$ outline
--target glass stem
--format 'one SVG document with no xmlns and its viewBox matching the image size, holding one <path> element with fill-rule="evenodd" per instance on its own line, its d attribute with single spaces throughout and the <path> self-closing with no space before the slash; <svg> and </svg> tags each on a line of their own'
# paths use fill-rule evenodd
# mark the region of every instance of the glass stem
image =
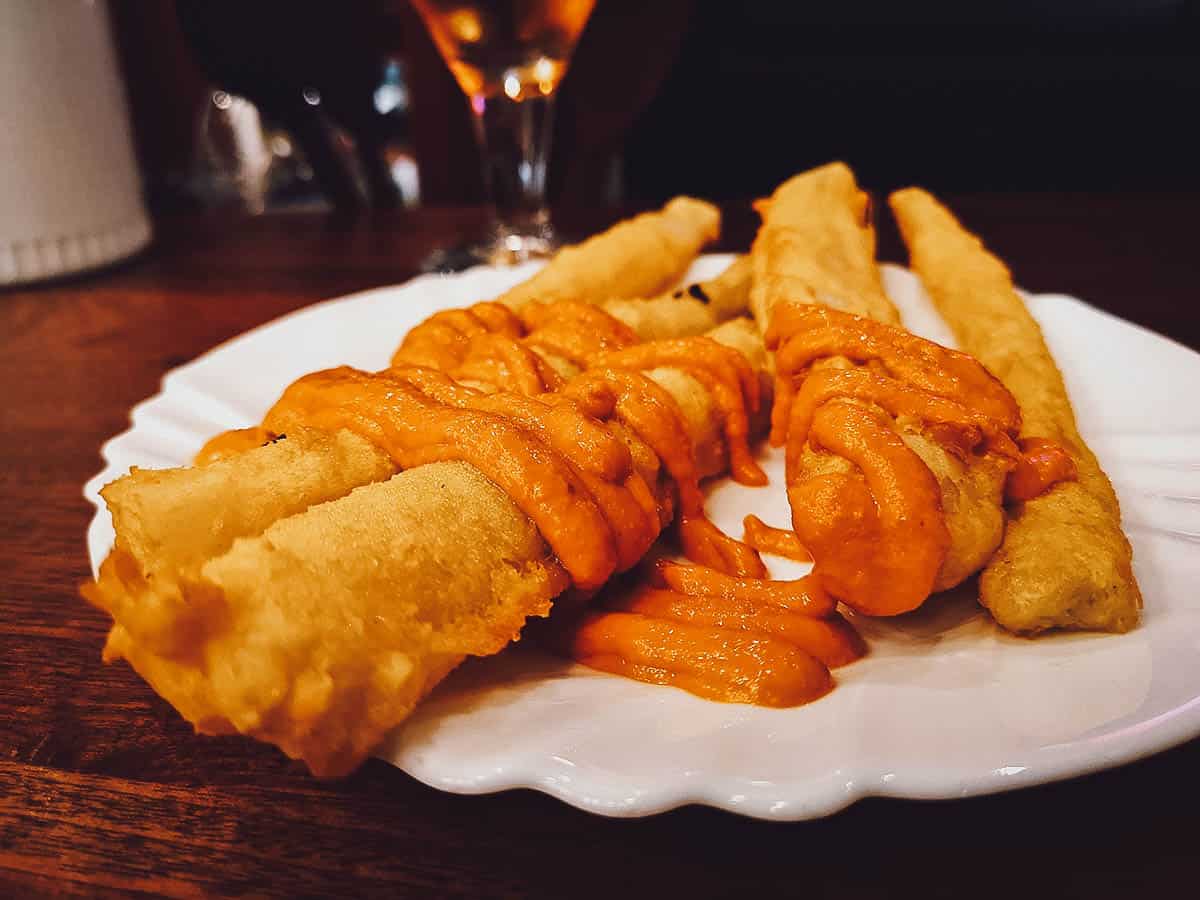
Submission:
<svg viewBox="0 0 1200 900">
<path fill-rule="evenodd" d="M 482 156 L 485 185 L 494 208 L 501 237 L 512 236 L 545 242 L 551 239 L 548 210 L 545 202 L 546 174 L 552 126 L 553 96 L 532 95 L 516 101 L 501 93 L 489 99 L 477 94 L 471 100 L 475 129 Z M 509 241 L 514 252 L 519 252 L 520 240 Z"/>
</svg>

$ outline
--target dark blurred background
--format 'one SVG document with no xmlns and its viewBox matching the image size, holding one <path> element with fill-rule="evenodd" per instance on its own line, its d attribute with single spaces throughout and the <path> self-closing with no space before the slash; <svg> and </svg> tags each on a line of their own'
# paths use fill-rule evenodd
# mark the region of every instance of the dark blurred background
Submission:
<svg viewBox="0 0 1200 900">
<path fill-rule="evenodd" d="M 875 190 L 916 182 L 936 190 L 1167 190 L 1200 188 L 1200 146 L 1192 122 L 1200 105 L 1200 70 L 1197 63 L 1200 0 L 1010 0 L 1006 2 L 843 0 L 836 4 L 750 0 L 744 2 L 599 0 L 559 97 L 550 175 L 550 200 L 562 204 L 647 204 L 682 191 L 720 199 L 761 195 L 790 174 L 833 158 L 846 159 Z M 161 213 L 227 201 L 247 205 L 228 184 L 234 145 L 256 127 L 258 152 L 272 158 L 265 206 L 328 205 L 343 207 L 479 203 L 484 198 L 466 102 L 405 0 L 281 2 L 277 0 L 110 0 L 151 208 Z M 231 119 L 230 94 L 253 104 L 256 120 Z"/>
</svg>

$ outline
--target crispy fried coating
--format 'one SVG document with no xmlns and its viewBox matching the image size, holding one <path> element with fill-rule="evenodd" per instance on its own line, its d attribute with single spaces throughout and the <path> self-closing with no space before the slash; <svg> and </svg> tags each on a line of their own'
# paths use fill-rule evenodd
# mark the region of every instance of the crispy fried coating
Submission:
<svg viewBox="0 0 1200 900">
<path fill-rule="evenodd" d="M 304 759 L 316 774 L 341 774 L 358 764 L 387 729 L 406 716 L 421 697 L 468 654 L 496 653 L 517 635 L 528 615 L 544 614 L 568 581 L 534 526 L 505 493 L 466 463 L 438 463 L 416 468 L 276 522 L 258 536 L 240 539 L 182 583 L 183 598 L 206 608 L 202 623 L 185 653 L 159 653 L 133 637 L 127 627 L 137 621 L 136 609 L 123 611 L 108 642 L 106 657 L 126 657 L 142 676 L 203 733 L 239 732 L 278 744 L 289 755 Z"/>
<path fill-rule="evenodd" d="M 699 474 L 702 478 L 718 474 L 728 469 L 728 448 L 724 438 L 724 424 L 722 415 L 704 386 L 685 371 L 670 366 L 648 370 L 644 374 L 665 388 L 672 396 L 681 412 L 693 446 Z M 770 396 L 771 383 L 766 373 L 767 354 L 760 335 L 751 320 L 743 318 L 731 320 L 708 332 L 707 336 L 742 353 L 759 374 L 764 398 Z M 751 421 L 751 433 L 762 433 L 767 423 L 770 403 L 763 403 L 757 418 Z"/>
<path fill-rule="evenodd" d="M 721 216 L 713 204 L 687 197 L 676 197 L 659 211 L 641 214 L 579 244 L 561 249 L 546 266 L 529 279 L 495 299 L 511 307 L 518 307 L 528 302 L 550 302 L 569 300 L 596 303 L 615 298 L 652 297 L 666 290 L 684 274 L 701 248 L 718 236 Z"/>
<path fill-rule="evenodd" d="M 885 293 L 875 261 L 875 234 L 870 218 L 870 197 L 858 188 L 852 171 L 843 163 L 835 162 L 793 177 L 778 187 L 770 199 L 757 204 L 764 220 L 752 247 L 753 283 L 750 294 L 750 306 L 755 318 L 764 328 L 776 303 L 785 302 L 822 305 L 888 323 L 899 323 L 899 314 Z"/>
<path fill-rule="evenodd" d="M 890 201 L 911 256 L 912 266 L 962 346 L 998 376 L 1020 404 L 1023 420 L 1021 435 L 1047 438 L 1063 446 L 1076 462 L 1078 481 L 1060 483 L 1042 496 L 1013 506 L 1002 546 L 980 577 L 981 601 L 1000 625 L 1015 632 L 1033 633 L 1056 627 L 1123 632 L 1137 625 L 1142 600 L 1132 569 L 1132 548 L 1121 529 L 1119 503 L 1109 481 L 1079 433 L 1063 380 L 1038 326 L 1014 288 L 1009 271 L 929 193 L 911 187 L 893 194 Z"/>
<path fill-rule="evenodd" d="M 762 205 L 763 223 L 751 252 L 754 280 L 750 295 L 750 307 L 760 327 L 765 330 L 778 303 L 823 305 L 887 323 L 899 323 L 899 313 L 883 290 L 875 255 L 875 234 L 869 218 L 869 197 L 858 188 L 852 171 L 842 163 L 832 163 L 790 178 Z M 967 465 L 922 434 L 917 423 L 899 421 L 895 427 L 907 446 L 922 459 L 939 484 L 943 516 L 952 542 L 934 584 L 934 590 L 947 590 L 979 570 L 999 545 L 1005 525 L 1001 499 L 1006 471 L 995 459 L 975 458 Z M 823 451 L 806 449 L 801 459 L 801 470 L 812 475 L 858 471 L 849 461 Z M 845 359 L 833 359 L 816 365 L 846 365 Z"/>
<path fill-rule="evenodd" d="M 718 289 L 723 302 L 721 315 L 717 315 L 712 305 L 696 298 L 685 288 L 650 298 L 623 298 L 606 300 L 600 305 L 606 312 L 631 329 L 643 342 L 701 335 L 711 332 L 723 323 L 745 313 L 748 305 L 748 285 L 742 284 L 739 300 L 735 295 L 735 288 L 732 284 Z M 582 371 L 576 364 L 536 344 L 531 350 L 548 363 L 561 378 L 568 379 Z M 755 335 L 757 349 L 747 348 L 742 341 L 737 349 L 763 357 L 762 339 Z M 715 279 L 692 286 L 697 288 L 713 284 L 725 277 L 724 273 Z M 491 391 L 491 385 L 467 381 L 472 386 Z M 745 271 L 746 267 L 736 262 L 725 272 L 736 267 Z"/>
<path fill-rule="evenodd" d="M 271 523 L 347 494 L 355 487 L 390 477 L 396 470 L 387 454 L 348 430 L 332 434 L 302 427 L 268 445 L 200 467 L 163 470 L 133 469 L 130 474 L 106 486 L 101 492 L 111 512 L 116 536 L 115 549 L 103 566 L 101 582 L 83 588 L 86 598 L 118 619 L 127 618 L 129 631 L 138 641 L 168 650 L 188 638 L 189 630 L 181 626 L 181 619 L 197 613 L 180 594 L 179 577 L 196 573 L 204 561 L 228 550 L 236 538 L 261 534 Z"/>
<path fill-rule="evenodd" d="M 618 298 L 606 300 L 599 304 L 606 312 L 633 330 L 641 341 L 650 341 L 700 335 L 715 331 L 718 336 L 723 332 L 718 326 L 748 312 L 750 260 L 744 256 L 738 258 L 715 278 L 649 298 Z M 560 377 L 567 380 L 580 372 L 579 366 L 541 346 L 530 348 L 551 366 Z M 755 337 L 748 347 L 744 333 L 737 342 L 737 348 L 749 356 L 762 360 L 766 359 L 761 339 L 751 330 Z M 468 381 L 473 386 L 490 391 L 491 385 Z M 728 334 L 738 334 L 744 328 L 740 326 Z M 698 299 L 697 292 L 707 299 Z"/>
<path fill-rule="evenodd" d="M 748 253 L 735 258 L 733 262 L 715 277 L 687 287 L 678 292 L 700 300 L 709 308 L 717 322 L 722 322 L 748 313 L 750 294 L 753 283 L 753 263 Z"/>
<path fill-rule="evenodd" d="M 605 301 L 602 305 L 604 310 L 630 327 L 642 341 L 647 341 L 703 334 L 717 325 L 718 321 L 709 308 L 702 302 L 689 296 L 678 297 L 669 294 L 647 299 L 616 299 Z"/>
<path fill-rule="evenodd" d="M 200 467 L 153 472 L 137 471 L 103 490 L 117 529 L 117 544 L 84 596 L 114 616 L 105 659 L 125 658 L 202 733 L 245 733 L 276 744 L 320 775 L 348 772 L 465 656 L 495 653 L 516 636 L 528 616 L 544 615 L 569 580 L 533 524 L 504 492 L 467 463 L 435 463 L 396 474 L 388 455 L 354 434 L 297 429 L 284 440 Z M 709 204 L 678 197 L 659 212 L 640 216 L 557 256 L 541 273 L 504 296 L 506 304 L 576 298 L 589 302 L 657 294 L 679 278 L 718 229 L 719 213 Z M 681 370 L 665 368 L 648 373 L 676 397 L 704 474 L 713 474 L 727 463 L 721 416 L 704 386 Z M 689 303 L 666 309 L 628 307 L 625 315 L 653 321 L 652 329 L 672 337 L 703 331 L 713 323 L 707 309 L 702 324 Z M 670 489 L 664 471 L 647 475 L 661 497 Z M 747 335 L 734 328 L 724 340 L 745 343 Z M 628 442 L 641 443 L 613 422 L 613 431 Z"/>
<path fill-rule="evenodd" d="M 944 521 L 951 538 L 951 546 L 934 582 L 934 591 L 944 591 L 956 586 L 981 569 L 993 555 L 1002 538 L 1004 527 L 1003 489 L 1008 468 L 995 456 L 976 457 L 966 463 L 923 434 L 901 428 L 900 434 L 906 445 L 922 460 L 933 475 L 939 487 Z"/>
<path fill-rule="evenodd" d="M 753 368 L 761 373 L 765 372 L 769 357 L 758 330 L 753 321 L 748 318 L 737 318 L 724 323 L 709 332 L 707 336 L 716 341 L 739 351 L 750 363 Z"/>
<path fill-rule="evenodd" d="M 749 256 L 739 256 L 715 278 L 689 285 L 650 299 L 610 299 L 601 304 L 605 310 L 633 329 L 640 339 L 647 341 L 704 334 L 721 323 L 745 314 L 748 308 L 752 269 Z"/>
<path fill-rule="evenodd" d="M 104 493 L 120 529 L 144 515 L 156 535 L 139 550 L 140 564 L 172 580 L 175 603 L 148 605 L 143 584 L 124 570 L 126 534 L 86 595 L 115 616 L 105 659 L 124 658 L 202 733 L 243 733 L 274 743 L 321 775 L 349 772 L 465 656 L 495 653 L 516 636 L 528 616 L 544 615 L 569 581 L 533 524 L 503 491 L 466 463 L 434 463 L 378 480 L 379 469 L 363 473 L 366 484 L 331 502 L 296 505 L 295 514 L 265 512 L 214 541 L 193 543 L 192 530 L 225 515 L 224 501 L 236 504 L 258 479 L 269 477 L 281 484 L 325 464 L 323 445 L 304 446 L 322 459 L 280 457 L 287 440 L 203 467 L 144 474 L 149 495 L 138 480 Z M 647 374 L 665 387 L 679 403 L 704 476 L 726 466 L 722 418 L 705 387 L 681 370 L 663 367 Z M 711 336 L 764 359 L 758 332 L 746 321 L 727 323 Z M 190 490 L 216 475 L 238 484 L 239 490 Z M 345 431 L 331 437 L 314 432 L 317 439 L 373 447 Z M 174 485 L 166 500 L 153 493 L 159 480 Z M 211 499 L 192 508 L 188 498 L 197 494 Z M 163 558 L 155 556 L 161 546 L 177 548 Z M 654 489 L 668 491 L 663 472 Z M 173 514 L 158 521 L 159 509 Z"/>
</svg>

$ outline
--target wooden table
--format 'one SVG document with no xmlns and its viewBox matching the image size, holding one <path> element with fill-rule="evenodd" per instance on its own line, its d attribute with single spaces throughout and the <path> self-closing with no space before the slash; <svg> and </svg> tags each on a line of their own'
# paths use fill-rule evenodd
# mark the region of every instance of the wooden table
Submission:
<svg viewBox="0 0 1200 900">
<path fill-rule="evenodd" d="M 871 799 L 825 821 L 775 826 L 696 807 L 637 821 L 602 820 L 527 790 L 473 799 L 436 793 L 382 762 L 371 762 L 345 781 L 318 782 L 273 749 L 240 738 L 200 738 L 125 665 L 103 666 L 98 656 L 108 622 L 78 599 L 75 588 L 89 574 L 83 536 L 92 512 L 80 495 L 81 484 L 99 469 L 98 446 L 126 426 L 129 406 L 155 392 L 163 373 L 241 331 L 318 299 L 410 278 L 430 249 L 470 235 L 481 220 L 477 212 L 428 210 L 384 220 L 350 222 L 305 214 L 244 220 L 190 219 L 163 222 L 156 246 L 141 258 L 104 273 L 0 294 L 0 576 L 0 879 L 10 896 L 107 893 L 566 897 L 652 891 L 660 896 L 780 894 L 875 896 L 912 887 L 927 896 L 1035 894 L 1052 887 L 1059 896 L 1124 897 L 1132 887 L 1192 892 L 1196 810 L 1200 802 L 1200 741 L 1111 773 L 1006 795 L 940 804 Z M 1029 290 L 1070 292 L 1195 347 L 1200 346 L 1192 196 L 1012 195 L 951 198 L 964 217 L 1006 258 Z M 755 227 L 748 212 L 732 210 L 726 247 L 745 248 Z M 607 224 L 612 214 L 562 215 L 576 233 Z M 895 234 L 883 232 L 884 255 L 900 259 Z"/>
</svg>

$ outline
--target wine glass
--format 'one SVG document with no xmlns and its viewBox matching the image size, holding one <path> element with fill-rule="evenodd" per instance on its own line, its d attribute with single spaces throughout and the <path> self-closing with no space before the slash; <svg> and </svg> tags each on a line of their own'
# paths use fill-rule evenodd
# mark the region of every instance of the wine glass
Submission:
<svg viewBox="0 0 1200 900">
<path fill-rule="evenodd" d="M 595 0 L 412 0 L 438 48 L 468 100 L 484 165 L 484 180 L 495 215 L 487 241 L 468 250 L 469 262 L 507 265 L 548 255 L 558 246 L 545 201 L 546 167 L 549 150 L 554 95 L 568 67 L 575 44 L 594 7 Z"/>
</svg>

